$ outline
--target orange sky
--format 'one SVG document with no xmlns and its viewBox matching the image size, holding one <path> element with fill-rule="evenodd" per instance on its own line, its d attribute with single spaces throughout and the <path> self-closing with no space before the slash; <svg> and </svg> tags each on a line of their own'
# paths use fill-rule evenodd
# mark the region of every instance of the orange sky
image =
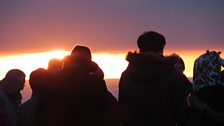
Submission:
<svg viewBox="0 0 224 126">
<path fill-rule="evenodd" d="M 185 65 L 185 69 L 184 73 L 189 77 L 192 77 L 193 75 L 193 67 L 195 59 L 197 58 L 202 54 L 206 52 L 206 50 L 186 50 L 188 51 L 184 50 L 186 51 L 177 50 L 176 52 L 175 50 L 174 53 L 178 54 L 183 58 Z M 221 58 L 224 58 L 224 50 L 215 50 L 218 51 L 222 51 L 223 53 L 221 54 Z M 174 51 L 172 51 L 168 51 L 164 53 L 169 54 L 173 52 Z"/>
<path fill-rule="evenodd" d="M 60 59 L 69 54 L 69 51 L 61 51 L 57 50 L 57 51 L 44 52 L 40 53 L 36 53 L 22 54 L 16 55 L 0 56 L 0 79 L 2 79 L 5 75 L 7 71 L 14 68 L 18 68 L 22 70 L 26 73 L 28 80 L 30 72 L 40 67 L 45 68 L 47 68 L 48 63 L 49 59 L 54 58 L 58 58 Z M 105 53 L 99 52 L 93 52 L 93 61 L 95 61 L 101 67 L 105 74 L 105 78 L 108 79 L 114 78 L 119 79 L 121 74 L 126 68 L 128 64 L 128 63 L 125 59 L 127 53 L 125 52 L 115 53 L 111 53 L 103 52 Z M 174 51 L 166 50 L 164 55 L 170 55 L 171 53 L 175 53 L 180 55 L 183 59 L 185 63 L 185 69 L 184 74 L 185 72 L 186 76 L 191 77 L 193 76 L 193 68 L 194 60 L 203 53 L 205 52 L 204 50 L 198 51 Z M 224 56 L 224 54 L 221 54 L 222 59 Z"/>
</svg>

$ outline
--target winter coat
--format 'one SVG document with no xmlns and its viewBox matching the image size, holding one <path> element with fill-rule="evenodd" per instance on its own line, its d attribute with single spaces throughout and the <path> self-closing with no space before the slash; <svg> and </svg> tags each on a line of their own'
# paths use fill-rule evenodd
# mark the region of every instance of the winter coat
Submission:
<svg viewBox="0 0 224 126">
<path fill-rule="evenodd" d="M 15 103 L 10 97 L 3 89 L 0 85 L 0 111 L 1 109 L 0 116 L 0 125 L 3 126 L 16 126 L 17 124 L 17 105 Z"/>
<path fill-rule="evenodd" d="M 111 122 L 108 117 L 112 117 L 110 119 L 114 119 L 114 116 L 106 114 L 115 114 L 116 111 L 112 110 L 116 108 L 116 100 L 113 96 L 109 94 L 104 80 L 97 74 L 93 73 L 98 67 L 97 65 L 90 61 L 83 59 L 79 57 L 67 56 L 64 60 L 64 64 L 62 69 L 58 75 L 53 75 L 48 83 L 53 83 L 52 88 L 51 94 L 45 94 L 45 96 L 41 95 L 40 97 L 38 114 L 41 118 L 38 122 L 38 125 L 43 126 L 53 125 L 56 126 L 68 125 L 85 126 L 99 126 L 112 125 L 107 123 Z M 110 106 L 110 104 L 114 104 L 114 107 Z M 118 124 L 113 122 L 112 124 Z M 54 87 L 53 85 L 58 85 Z"/>
<path fill-rule="evenodd" d="M 145 125 L 154 126 L 176 126 L 176 122 L 180 125 L 184 122 L 185 118 L 185 114 L 188 108 L 187 103 L 187 97 L 191 89 L 191 85 L 185 76 L 173 69 L 173 66 L 167 58 L 153 54 L 148 54 L 146 55 L 134 53 L 129 53 L 127 56 L 127 60 L 129 64 L 126 70 L 122 74 L 119 84 L 119 101 L 127 110 L 128 114 L 128 118 L 124 120 L 124 125 L 128 125 L 147 126 Z"/>
</svg>

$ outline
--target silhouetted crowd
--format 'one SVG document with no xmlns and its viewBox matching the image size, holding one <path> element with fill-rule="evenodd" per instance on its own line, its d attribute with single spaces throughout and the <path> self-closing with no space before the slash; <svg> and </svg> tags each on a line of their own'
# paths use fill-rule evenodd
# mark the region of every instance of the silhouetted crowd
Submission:
<svg viewBox="0 0 224 126">
<path fill-rule="evenodd" d="M 118 100 L 108 91 L 104 76 L 103 70 L 92 60 L 91 52 L 88 47 L 80 45 L 75 46 L 70 55 L 61 60 L 55 59 L 50 60 L 47 69 L 41 68 L 36 69 L 30 74 L 29 83 L 32 90 L 32 97 L 24 103 L 20 103 L 22 98 L 20 91 L 23 90 L 25 83 L 25 73 L 18 69 L 10 69 L 0 83 L 0 126 L 224 126 L 224 71 L 221 71 L 221 67 L 224 66 L 224 61 L 220 56 L 221 52 L 211 51 L 208 50 L 194 61 L 193 83 L 184 74 L 185 67 L 183 59 L 176 53 L 164 57 L 163 53 L 166 42 L 165 37 L 159 33 L 152 31 L 148 31 L 140 35 L 137 40 L 137 45 L 140 51 L 128 52 L 126 59 L 129 63 L 126 70 L 122 74 L 118 85 L 119 89 L 119 93 Z"/>
</svg>

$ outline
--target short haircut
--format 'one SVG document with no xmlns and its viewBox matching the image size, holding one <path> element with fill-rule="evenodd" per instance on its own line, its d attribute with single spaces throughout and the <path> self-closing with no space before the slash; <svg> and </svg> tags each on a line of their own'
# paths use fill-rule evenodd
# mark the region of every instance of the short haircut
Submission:
<svg viewBox="0 0 224 126">
<path fill-rule="evenodd" d="M 163 52 L 164 47 L 166 43 L 165 37 L 162 35 L 156 32 L 152 31 L 147 31 L 149 32 L 144 32 L 143 34 L 138 37 L 137 42 L 138 47 L 140 50 L 140 52 L 145 52 L 149 51 L 156 52 Z"/>
</svg>

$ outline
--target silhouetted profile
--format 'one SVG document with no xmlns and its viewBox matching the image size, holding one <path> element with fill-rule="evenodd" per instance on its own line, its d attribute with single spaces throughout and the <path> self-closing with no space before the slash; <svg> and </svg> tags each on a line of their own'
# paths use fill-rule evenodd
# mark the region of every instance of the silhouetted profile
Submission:
<svg viewBox="0 0 224 126">
<path fill-rule="evenodd" d="M 176 124 L 180 125 L 184 122 L 188 106 L 187 105 L 187 97 L 190 90 L 189 85 L 184 83 L 188 82 L 186 77 L 182 76 L 183 75 L 174 68 L 172 63 L 169 58 L 163 56 L 163 52 L 166 42 L 164 36 L 158 33 L 153 31 L 149 31 L 144 33 L 138 37 L 137 44 L 140 52 L 129 52 L 126 59 L 129 63 L 128 67 L 122 74 L 119 84 L 119 101 L 127 110 L 127 119 L 124 120 L 123 124 L 128 126 L 132 125 L 139 126 L 176 126 Z"/>
<path fill-rule="evenodd" d="M 18 69 L 11 69 L 13 70 L 9 70 L 6 75 L 0 83 L 0 125 L 3 126 L 16 126 L 18 122 L 17 111 L 18 113 L 18 108 L 21 103 L 22 95 L 21 97 L 20 91 L 23 90 L 25 83 L 25 73 L 22 71 Z"/>
<path fill-rule="evenodd" d="M 221 80 L 221 66 L 224 66 L 223 61 L 224 60 L 220 58 L 220 52 L 211 51 L 207 51 L 207 52 L 203 54 L 196 59 L 194 63 L 193 85 L 193 94 L 189 97 L 190 107 L 190 112 L 191 112 L 188 123 L 189 126 L 223 126 L 224 124 L 224 86 Z"/>
</svg>

